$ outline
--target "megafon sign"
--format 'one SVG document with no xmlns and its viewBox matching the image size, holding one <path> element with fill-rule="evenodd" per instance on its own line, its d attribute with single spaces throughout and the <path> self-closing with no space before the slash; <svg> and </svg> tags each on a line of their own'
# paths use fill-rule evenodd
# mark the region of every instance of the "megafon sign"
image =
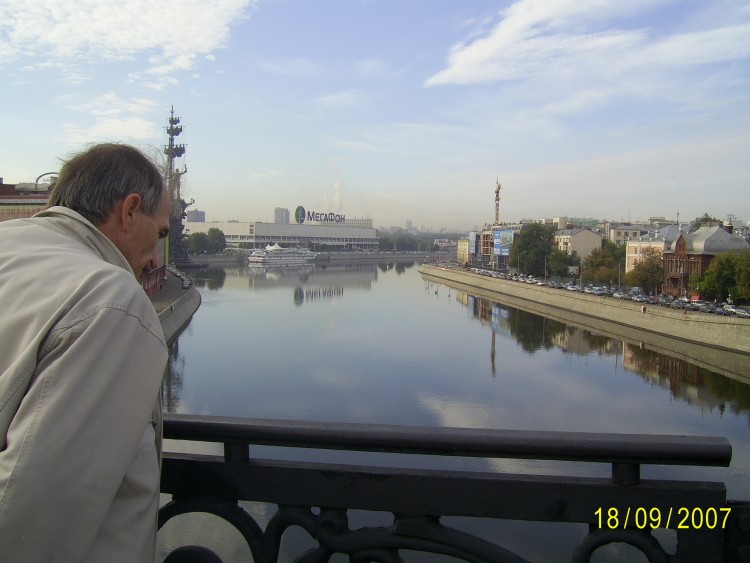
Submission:
<svg viewBox="0 0 750 563">
<path fill-rule="evenodd" d="M 306 211 L 303 206 L 298 206 L 295 211 L 295 221 L 300 224 L 304 223 L 306 221 L 311 221 L 323 223 L 345 223 L 345 215 L 331 212 L 325 213 L 313 211 Z"/>
</svg>

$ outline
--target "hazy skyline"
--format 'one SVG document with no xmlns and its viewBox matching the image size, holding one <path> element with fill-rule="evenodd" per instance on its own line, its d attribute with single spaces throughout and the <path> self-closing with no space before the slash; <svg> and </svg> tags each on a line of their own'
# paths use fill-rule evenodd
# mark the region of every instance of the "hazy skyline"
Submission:
<svg viewBox="0 0 750 563">
<path fill-rule="evenodd" d="M 0 155 L 0 176 L 8 183 L 33 181 L 39 174 L 59 168 L 60 159 L 94 141 L 121 141 L 159 149 L 168 141 L 164 128 L 172 106 L 186 128 L 178 141 L 187 145 L 183 194 L 210 220 L 272 221 L 274 207 L 338 211 L 349 217 L 371 217 L 376 226 L 413 224 L 464 230 L 493 220 L 495 181 L 502 183 L 501 220 L 565 216 L 623 220 L 662 216 L 689 221 L 706 212 L 723 220 L 729 213 L 750 221 L 750 4 L 743 0 L 685 2 L 677 0 L 527 0 L 511 1 L 387 0 L 238 0 L 149 2 L 145 0 L 0 0 L 0 58 L 3 140 Z"/>
</svg>

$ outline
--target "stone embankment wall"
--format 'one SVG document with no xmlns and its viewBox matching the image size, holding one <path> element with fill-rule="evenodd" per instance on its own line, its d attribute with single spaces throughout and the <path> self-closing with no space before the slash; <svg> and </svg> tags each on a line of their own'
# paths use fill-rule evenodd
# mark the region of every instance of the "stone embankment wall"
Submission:
<svg viewBox="0 0 750 563">
<path fill-rule="evenodd" d="M 651 305 L 646 305 L 646 312 L 642 313 L 642 304 L 628 301 L 545 287 L 489 277 L 462 270 L 443 268 L 425 264 L 419 269 L 424 275 L 446 283 L 463 285 L 466 290 L 479 290 L 487 297 L 498 296 L 501 301 L 544 314 L 565 312 L 564 318 L 591 326 L 592 320 L 597 319 L 620 326 L 619 333 L 629 333 L 634 340 L 658 341 L 660 337 L 679 340 L 746 355 L 750 355 L 750 320 L 695 312 L 689 312 Z M 750 371 L 750 357 L 746 361 L 744 372 Z"/>
<path fill-rule="evenodd" d="M 201 303 L 200 293 L 192 286 L 181 295 L 172 303 L 160 311 L 158 313 L 167 343 L 171 342 L 187 324 L 198 309 Z"/>
</svg>

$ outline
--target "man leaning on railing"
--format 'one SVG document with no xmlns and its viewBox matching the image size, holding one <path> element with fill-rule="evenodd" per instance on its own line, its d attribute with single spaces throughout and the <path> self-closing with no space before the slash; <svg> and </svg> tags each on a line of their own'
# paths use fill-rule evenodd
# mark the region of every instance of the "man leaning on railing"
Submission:
<svg viewBox="0 0 750 563">
<path fill-rule="evenodd" d="M 159 493 L 159 458 L 161 446 L 161 409 L 158 399 L 167 353 L 163 332 L 155 311 L 135 276 L 155 266 L 157 240 L 168 233 L 170 201 L 159 169 L 139 151 L 121 144 L 95 145 L 66 163 L 50 196 L 49 208 L 30 218 L 0 223 L 0 298 L 4 306 L 0 334 L 0 562 L 153 562 Z"/>
</svg>

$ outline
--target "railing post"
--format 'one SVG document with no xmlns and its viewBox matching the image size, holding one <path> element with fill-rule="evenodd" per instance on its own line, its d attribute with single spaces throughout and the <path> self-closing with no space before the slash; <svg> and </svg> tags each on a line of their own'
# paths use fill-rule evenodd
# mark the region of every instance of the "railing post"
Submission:
<svg viewBox="0 0 750 563">
<path fill-rule="evenodd" d="M 613 484 L 630 486 L 639 484 L 640 480 L 640 464 L 634 463 L 620 463 L 616 462 L 612 464 L 612 480 Z"/>
<path fill-rule="evenodd" d="M 249 443 L 224 442 L 224 460 L 228 463 L 236 463 L 249 461 Z"/>
</svg>

